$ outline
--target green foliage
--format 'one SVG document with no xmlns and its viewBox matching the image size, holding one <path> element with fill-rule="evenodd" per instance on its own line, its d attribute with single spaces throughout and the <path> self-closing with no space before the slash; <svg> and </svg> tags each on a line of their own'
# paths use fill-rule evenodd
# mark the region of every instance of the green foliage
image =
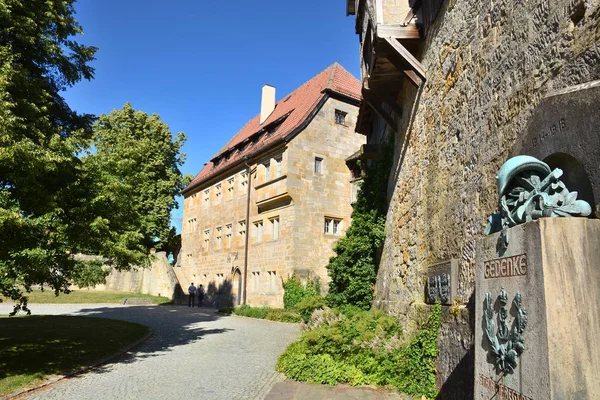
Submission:
<svg viewBox="0 0 600 400">
<path fill-rule="evenodd" d="M 74 0 L 0 0 L 0 288 L 0 294 L 17 302 L 14 312 L 28 309 L 23 290 L 30 291 L 33 286 L 44 285 L 56 293 L 67 292 L 72 281 L 89 285 L 104 281 L 105 273 L 98 263 L 74 258 L 71 254 L 82 253 L 102 255 L 117 268 L 128 269 L 132 265 L 149 265 L 148 247 L 152 238 L 169 239 L 168 220 L 174 197 L 186 184 L 178 169 L 184 158 L 179 150 L 185 138 L 181 133 L 173 141 L 169 130 L 157 117 L 134 111 L 130 106 L 102 117 L 92 128 L 94 116 L 81 115 L 70 109 L 60 93 L 82 79 L 92 79 L 94 71 L 90 64 L 97 49 L 79 44 L 76 40 L 82 30 L 74 17 Z M 79 158 L 91 145 L 94 149 L 85 157 Z"/>
<path fill-rule="evenodd" d="M 253 318 L 264 319 L 281 322 L 302 322 L 302 317 L 294 310 L 271 308 L 266 306 L 260 307 L 254 307 L 247 305 L 241 305 L 233 309 L 233 314 L 241 316 L 244 316 Z"/>
<path fill-rule="evenodd" d="M 284 296 L 283 300 L 285 309 L 292 309 L 305 298 L 309 297 L 320 296 L 321 287 L 318 278 L 314 281 L 309 279 L 304 286 L 299 278 L 294 274 L 285 281 L 282 282 L 284 290 Z"/>
<path fill-rule="evenodd" d="M 337 255 L 331 258 L 327 268 L 331 279 L 327 299 L 328 304 L 332 307 L 338 307 L 348 304 L 354 305 L 362 309 L 367 310 L 371 307 L 378 267 L 377 262 L 377 253 L 382 246 L 385 238 L 385 217 L 387 209 L 387 199 L 386 195 L 387 179 L 393 160 L 393 143 L 387 143 L 384 147 L 381 158 L 371 166 L 366 167 L 366 173 L 361 183 L 352 214 L 352 223 L 346 232 L 346 236 L 338 241 L 334 249 Z"/>
<path fill-rule="evenodd" d="M 71 240 L 71 206 L 78 201 L 71 190 L 80 184 L 81 164 L 75 156 L 90 140 L 92 116 L 78 114 L 69 108 L 60 93 L 82 79 L 92 79 L 94 70 L 87 64 L 94 59 L 95 48 L 82 45 L 74 40 L 83 31 L 74 18 L 73 0 L 0 0 L 0 150 L 0 249 L 0 293 L 20 302 L 15 309 L 27 309 L 19 284 L 29 289 L 32 285 L 45 282 L 55 290 L 66 290 L 74 268 L 80 267 L 83 263 L 72 259 L 67 253 Z"/>
<path fill-rule="evenodd" d="M 407 342 L 401 341 L 401 329 L 398 320 L 380 311 L 358 311 L 354 308 L 347 308 L 347 315 L 336 309 L 327 309 L 314 312 L 301 338 L 287 348 L 278 360 L 277 369 L 293 379 L 315 383 L 324 383 L 328 384 L 347 383 L 354 385 L 391 385 L 408 394 L 435 397 L 436 393 L 435 378 L 435 363 L 438 354 L 437 337 L 440 321 L 440 305 L 435 305 L 427 320 L 417 335 Z"/>
<path fill-rule="evenodd" d="M 89 152 L 82 160 L 85 169 L 91 178 L 90 183 L 94 189 L 91 201 L 92 214 L 107 216 L 101 221 L 89 221 L 100 232 L 107 232 L 102 243 L 102 254 L 110 258 L 119 267 L 143 263 L 148 249 L 153 246 L 160 247 L 162 243 L 167 244 L 175 233 L 170 227 L 170 213 L 177 205 L 174 197 L 180 194 L 189 181 L 183 177 L 179 169 L 184 161 L 184 156 L 180 151 L 187 137 L 181 132 L 174 138 L 167 125 L 155 114 L 149 115 L 142 111 L 137 111 L 127 102 L 121 110 L 114 110 L 108 115 L 102 115 L 94 126 L 93 152 Z M 154 244 L 155 237 L 161 240 L 158 244 Z M 120 260 L 128 263 L 118 265 Z"/>
<path fill-rule="evenodd" d="M 325 305 L 325 301 L 324 297 L 317 295 L 313 295 L 315 296 L 306 297 L 296 304 L 295 309 L 301 315 L 304 322 L 308 322 L 313 312 L 318 309 L 322 309 Z"/>
</svg>

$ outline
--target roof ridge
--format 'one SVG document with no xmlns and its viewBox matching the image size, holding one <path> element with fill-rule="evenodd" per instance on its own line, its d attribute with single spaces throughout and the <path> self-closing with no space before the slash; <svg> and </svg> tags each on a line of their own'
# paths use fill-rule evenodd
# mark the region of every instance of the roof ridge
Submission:
<svg viewBox="0 0 600 400">
<path fill-rule="evenodd" d="M 339 64 L 336 62 L 329 67 L 326 69 L 330 69 L 331 68 L 329 79 L 326 88 L 328 89 L 332 89 L 334 80 L 335 80 L 335 76 L 337 71 L 337 68 Z"/>
</svg>

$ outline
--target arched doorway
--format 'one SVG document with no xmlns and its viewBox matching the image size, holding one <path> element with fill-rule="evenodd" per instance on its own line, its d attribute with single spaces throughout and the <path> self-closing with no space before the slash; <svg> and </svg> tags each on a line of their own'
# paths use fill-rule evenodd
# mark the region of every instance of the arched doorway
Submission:
<svg viewBox="0 0 600 400">
<path fill-rule="evenodd" d="M 241 272 L 239 268 L 234 266 L 232 269 L 232 293 L 235 305 L 240 305 L 242 297 L 242 279 Z"/>
</svg>

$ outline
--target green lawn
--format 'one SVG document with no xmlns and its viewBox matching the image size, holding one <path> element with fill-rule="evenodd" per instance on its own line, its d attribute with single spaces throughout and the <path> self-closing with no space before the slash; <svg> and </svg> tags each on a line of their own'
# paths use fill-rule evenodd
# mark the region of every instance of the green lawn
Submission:
<svg viewBox="0 0 600 400">
<path fill-rule="evenodd" d="M 137 324 L 121 321 L 97 318 L 62 316 L 25 316 L 21 317 L 0 317 L 0 396 L 14 391 L 22 387 L 37 383 L 48 377 L 84 366 L 108 356 L 145 335 L 148 331 L 147 327 Z"/>
<path fill-rule="evenodd" d="M 105 291 L 91 291 L 82 289 L 80 290 L 74 290 L 68 294 L 61 293 L 59 296 L 55 296 L 54 292 L 50 290 L 34 290 L 33 292 L 26 294 L 29 303 L 56 304 L 87 304 L 100 303 L 121 304 L 125 298 L 132 299 L 152 299 L 154 304 L 168 304 L 172 301 L 166 297 L 161 297 L 142 294 Z M 1 300 L 8 303 L 12 300 L 0 297 Z"/>
</svg>

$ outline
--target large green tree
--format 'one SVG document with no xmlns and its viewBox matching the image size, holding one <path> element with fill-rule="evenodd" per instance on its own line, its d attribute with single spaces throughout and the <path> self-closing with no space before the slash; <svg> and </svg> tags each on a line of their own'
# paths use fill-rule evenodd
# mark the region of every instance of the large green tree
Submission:
<svg viewBox="0 0 600 400">
<path fill-rule="evenodd" d="M 0 0 L 0 290 L 3 295 L 22 300 L 20 287 L 46 283 L 56 290 L 65 290 L 70 277 L 81 267 L 80 263 L 68 255 L 69 241 L 67 236 L 69 191 L 71 187 L 77 184 L 80 165 L 74 155 L 84 147 L 91 136 L 92 116 L 75 113 L 62 98 L 61 91 L 84 79 L 92 79 L 94 70 L 88 63 L 94 59 L 95 48 L 82 45 L 72 39 L 83 32 L 74 17 L 73 0 Z"/>
<path fill-rule="evenodd" d="M 178 206 L 174 197 L 180 194 L 189 181 L 189 177 L 183 177 L 179 169 L 184 161 L 184 154 L 180 151 L 187 137 L 181 132 L 174 136 L 157 114 L 149 115 L 142 111 L 137 111 L 127 102 L 121 110 L 113 110 L 110 114 L 100 116 L 93 128 L 94 136 L 92 150 L 83 159 L 84 168 L 90 175 L 94 196 L 91 201 L 96 214 L 109 217 L 98 219 L 94 222 L 95 229 L 104 230 L 108 239 L 105 243 L 102 254 L 113 256 L 115 251 L 119 252 L 139 246 L 146 249 L 154 245 L 159 238 L 158 248 L 174 234 L 170 224 L 171 211 Z M 137 253 L 133 250 L 130 262 L 139 263 L 143 261 L 135 259 Z"/>
<path fill-rule="evenodd" d="M 105 275 L 100 262 L 74 257 L 74 253 L 101 255 L 114 266 L 123 269 L 149 263 L 148 248 L 152 238 L 168 238 L 168 214 L 173 206 L 173 195 L 180 191 L 184 183 L 178 168 L 184 158 L 179 151 L 185 137 L 178 135 L 174 142 L 167 128 L 157 117 L 135 112 L 128 105 L 117 115 L 104 116 L 93 126 L 94 116 L 73 112 L 60 93 L 82 79 L 92 79 L 94 70 L 89 64 L 94 58 L 96 48 L 78 44 L 74 38 L 83 32 L 74 17 L 74 0 L 0 0 L 0 293 L 16 301 L 15 312 L 21 309 L 28 311 L 23 291 L 37 285 L 45 285 L 57 292 L 68 292 L 71 282 L 87 285 L 102 281 Z M 118 125 L 130 128 L 131 137 L 116 134 Z"/>
</svg>

